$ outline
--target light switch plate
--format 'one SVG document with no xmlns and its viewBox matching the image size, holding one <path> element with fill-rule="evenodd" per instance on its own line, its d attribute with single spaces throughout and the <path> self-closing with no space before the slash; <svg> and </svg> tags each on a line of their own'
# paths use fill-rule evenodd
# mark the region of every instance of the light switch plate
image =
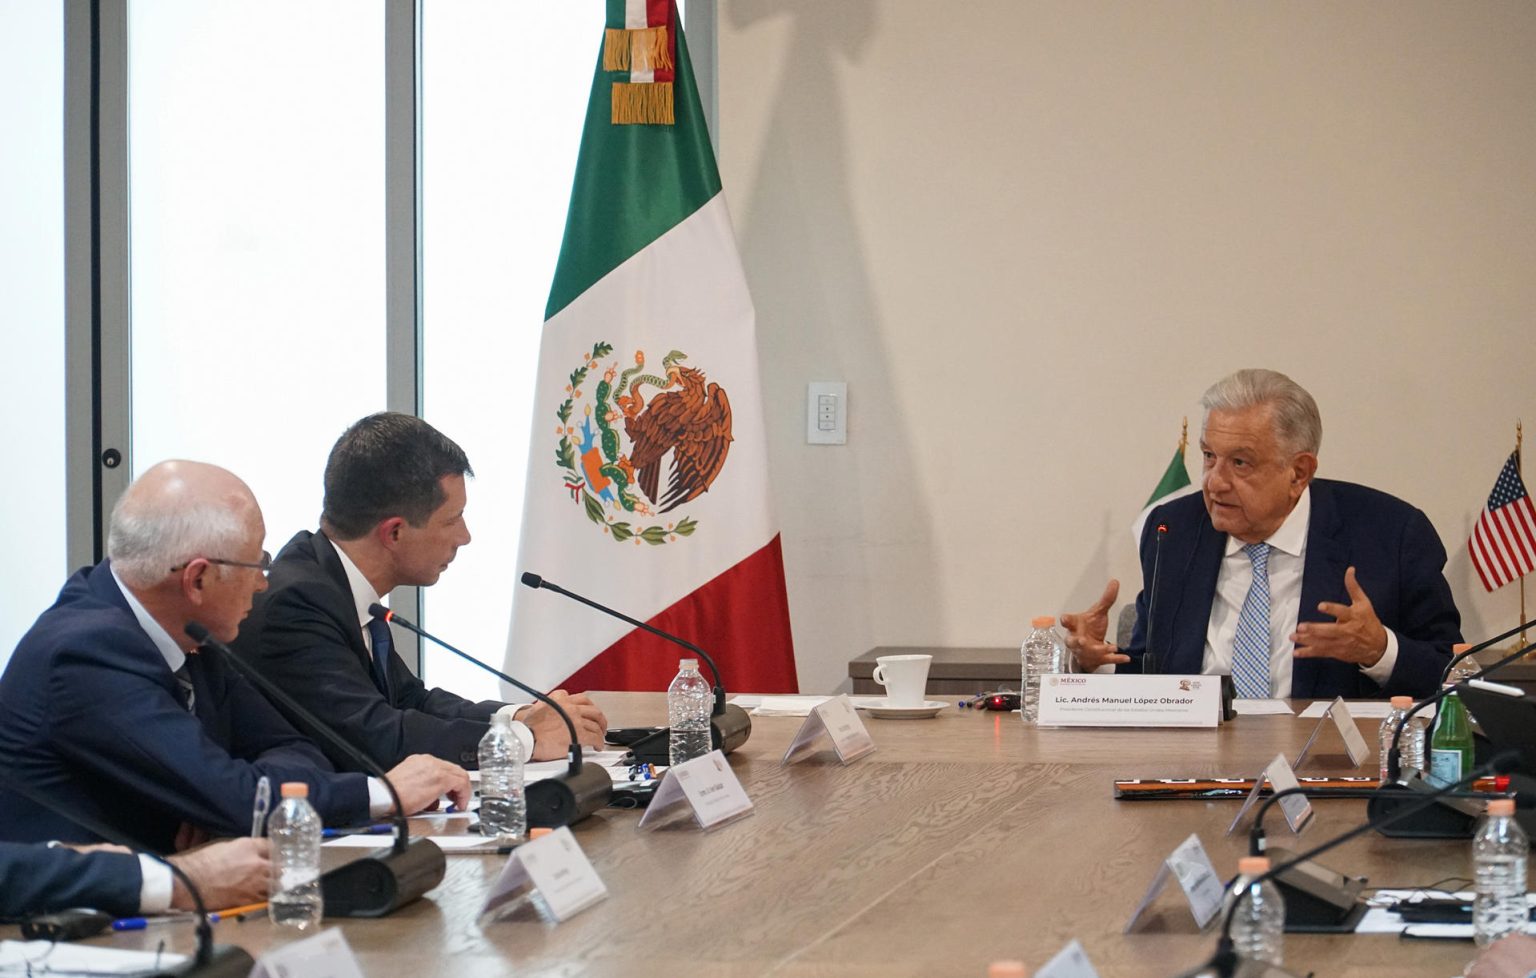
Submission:
<svg viewBox="0 0 1536 978">
<path fill-rule="evenodd" d="M 847 384 L 843 382 L 810 382 L 808 386 L 807 403 L 807 444 L 843 445 L 847 443 Z"/>
</svg>

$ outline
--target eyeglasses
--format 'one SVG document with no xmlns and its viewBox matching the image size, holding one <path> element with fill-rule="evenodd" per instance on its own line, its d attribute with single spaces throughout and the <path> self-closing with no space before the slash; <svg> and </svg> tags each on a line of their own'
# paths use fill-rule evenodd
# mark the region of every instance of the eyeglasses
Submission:
<svg viewBox="0 0 1536 978">
<path fill-rule="evenodd" d="M 260 562 L 247 562 L 218 558 L 201 558 L 212 564 L 246 568 L 259 570 L 265 578 L 269 574 L 273 559 L 269 552 L 263 550 Z M 191 561 L 171 568 L 169 573 L 178 573 L 189 565 Z"/>
</svg>

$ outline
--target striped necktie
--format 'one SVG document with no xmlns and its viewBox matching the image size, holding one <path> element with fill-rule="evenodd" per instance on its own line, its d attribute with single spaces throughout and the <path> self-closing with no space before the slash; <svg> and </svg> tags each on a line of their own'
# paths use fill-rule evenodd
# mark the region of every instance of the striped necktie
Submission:
<svg viewBox="0 0 1536 978">
<path fill-rule="evenodd" d="M 1232 674 L 1237 695 L 1242 698 L 1269 698 L 1271 690 L 1269 669 L 1270 661 L 1269 607 L 1270 599 L 1267 563 L 1270 550 L 1268 542 L 1245 545 L 1243 551 L 1253 563 L 1253 579 L 1240 611 L 1233 650 Z"/>
<path fill-rule="evenodd" d="M 195 714 L 195 691 L 186 662 L 184 661 L 181 667 L 174 671 L 174 675 L 182 695 L 183 704 L 189 713 Z"/>
</svg>

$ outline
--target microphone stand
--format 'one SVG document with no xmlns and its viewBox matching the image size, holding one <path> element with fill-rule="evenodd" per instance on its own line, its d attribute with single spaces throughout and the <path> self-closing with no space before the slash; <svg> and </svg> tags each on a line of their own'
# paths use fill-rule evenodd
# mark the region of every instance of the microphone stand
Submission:
<svg viewBox="0 0 1536 978">
<path fill-rule="evenodd" d="M 1487 649 L 1501 641 L 1523 631 L 1529 627 L 1536 626 L 1536 619 L 1532 619 L 1464 651 L 1454 656 L 1447 665 L 1442 673 L 1441 682 L 1443 684 L 1457 664 L 1467 658 Z"/>
<path fill-rule="evenodd" d="M 91 817 L 75 812 L 25 785 L 6 776 L 0 779 L 7 789 L 93 833 L 100 838 L 129 850 L 136 855 L 144 855 L 165 866 L 186 888 L 193 901 L 197 922 L 195 928 L 197 951 L 187 963 L 148 973 L 144 978 L 247 978 L 256 964 L 249 953 L 236 945 L 215 945 L 209 912 L 198 887 L 183 870 L 168 859 L 128 841 L 126 837 Z"/>
<path fill-rule="evenodd" d="M 1168 531 L 1167 523 L 1160 523 L 1156 528 L 1154 562 L 1148 605 L 1146 643 L 1142 658 L 1142 673 L 1147 674 L 1154 674 L 1158 672 L 1158 661 L 1153 649 L 1153 636 L 1154 616 L 1160 567 L 1161 550 Z"/>
<path fill-rule="evenodd" d="M 394 802 L 395 813 L 391 820 L 396 830 L 393 846 L 385 852 L 375 852 L 323 874 L 321 881 L 326 916 L 347 917 L 382 917 L 415 900 L 440 884 L 446 873 L 446 859 L 440 847 L 429 839 L 410 840 L 406 813 L 397 792 L 383 768 L 277 686 L 195 620 L 186 624 L 184 631 L 204 648 L 218 650 L 241 676 L 292 713 L 362 768 L 382 781 Z"/>
<path fill-rule="evenodd" d="M 1467 776 L 1421 800 L 1417 805 L 1405 807 L 1379 818 L 1371 817 L 1361 824 L 1271 869 L 1250 882 L 1250 886 L 1272 879 L 1372 829 L 1380 829 L 1465 788 L 1479 778 L 1489 774 L 1506 773 L 1518 763 L 1517 752 L 1503 751 Z M 1221 935 L 1214 956 L 1204 964 L 1180 976 L 1193 976 L 1211 970 L 1220 978 L 1232 978 L 1243 960 L 1238 957 L 1231 935 L 1231 926 L 1243 898 L 1243 893 L 1235 893 L 1224 919 Z M 1272 966 L 1260 965 L 1262 971 L 1285 974 Z"/>
<path fill-rule="evenodd" d="M 1359 898 L 1366 882 L 1363 877 L 1352 877 L 1318 864 L 1299 863 L 1275 875 L 1275 881 L 1285 899 L 1287 932 L 1316 933 L 1351 933 L 1368 908 Z M 1377 797 L 1376 789 L 1358 788 L 1318 788 L 1298 787 L 1276 791 L 1261 802 L 1250 830 L 1250 856 L 1266 855 L 1266 840 L 1263 823 L 1268 810 L 1282 798 L 1298 794 L 1310 797 L 1371 800 Z M 1454 791 L 1444 797 L 1481 800 L 1505 795 L 1478 791 Z M 1293 854 L 1278 848 L 1271 851 L 1276 859 L 1289 860 Z"/>
<path fill-rule="evenodd" d="M 726 694 L 717 665 L 712 657 L 697 645 L 563 588 L 531 572 L 521 574 L 521 583 L 533 589 L 548 589 L 610 616 L 692 651 L 708 665 L 714 680 L 714 705 L 711 720 L 712 746 L 728 755 L 744 744 L 750 736 L 752 726 L 749 715 L 741 707 L 725 704 Z M 659 728 L 654 732 L 628 746 L 637 762 L 669 763 L 669 728 Z"/>
<path fill-rule="evenodd" d="M 561 827 L 584 819 L 611 802 L 613 788 L 612 776 L 600 766 L 583 764 L 583 751 L 575 726 L 568 713 L 549 696 L 517 680 L 438 638 L 379 603 L 373 603 L 369 609 L 370 615 L 387 623 L 393 623 L 429 640 L 545 703 L 559 715 L 566 725 L 570 738 L 569 761 L 566 773 L 527 784 L 525 791 L 527 824 L 532 827 Z"/>
</svg>

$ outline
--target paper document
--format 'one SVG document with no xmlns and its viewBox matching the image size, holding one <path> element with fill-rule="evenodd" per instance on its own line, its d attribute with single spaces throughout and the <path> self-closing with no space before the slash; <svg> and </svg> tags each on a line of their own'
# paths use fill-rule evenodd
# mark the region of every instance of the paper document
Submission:
<svg viewBox="0 0 1536 978">
<path fill-rule="evenodd" d="M 45 941 L 6 941 L 0 941 L 0 970 L 18 975 L 68 974 L 111 975 L 128 975 L 163 971 L 186 962 L 187 957 L 179 954 L 137 951 L 69 943 L 53 943 Z"/>
<path fill-rule="evenodd" d="M 326 847 L 375 849 L 389 847 L 395 842 L 392 834 L 359 834 L 341 836 L 324 841 L 322 845 Z M 444 850 L 462 849 L 486 845 L 491 841 L 480 835 L 437 835 L 421 836 L 413 835 L 412 838 L 429 838 Z"/>
<path fill-rule="evenodd" d="M 1346 704 L 1351 716 L 1356 719 L 1384 719 L 1391 710 L 1390 702 L 1382 700 L 1347 700 Z M 1309 705 L 1297 716 L 1307 719 L 1314 719 L 1323 717 L 1333 702 L 1318 700 Z M 1435 714 L 1435 706 L 1430 706 L 1419 712 L 1415 717 L 1432 718 Z"/>
<path fill-rule="evenodd" d="M 752 716 L 807 717 L 815 708 L 829 701 L 832 696 L 766 695 L 757 697 L 760 701 L 751 711 Z"/>
<path fill-rule="evenodd" d="M 1277 699 L 1247 699 L 1239 698 L 1234 700 L 1234 708 L 1239 715 L 1294 715 L 1294 711 L 1286 701 Z"/>
</svg>

